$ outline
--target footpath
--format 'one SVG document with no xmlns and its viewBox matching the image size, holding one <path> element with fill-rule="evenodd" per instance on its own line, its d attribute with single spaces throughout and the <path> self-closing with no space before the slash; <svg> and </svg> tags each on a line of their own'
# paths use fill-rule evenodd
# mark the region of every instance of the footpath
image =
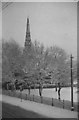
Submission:
<svg viewBox="0 0 79 120">
<path fill-rule="evenodd" d="M 25 100 L 22 99 L 22 102 L 20 98 L 11 97 L 6 95 L 0 95 L 0 101 L 13 105 L 18 106 L 26 110 L 32 111 L 41 115 L 45 116 L 49 118 L 78 118 L 78 112 L 68 110 L 60 108 L 58 108 L 56 107 L 43 104 L 34 102 L 33 101 Z"/>
</svg>

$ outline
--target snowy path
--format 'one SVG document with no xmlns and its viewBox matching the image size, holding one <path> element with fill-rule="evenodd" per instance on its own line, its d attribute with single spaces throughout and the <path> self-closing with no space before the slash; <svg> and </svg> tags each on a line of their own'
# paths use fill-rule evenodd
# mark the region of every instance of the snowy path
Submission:
<svg viewBox="0 0 79 120">
<path fill-rule="evenodd" d="M 27 110 L 32 111 L 33 111 L 40 114 L 50 118 L 77 118 L 78 117 L 77 112 L 75 112 L 68 110 L 64 110 L 60 108 L 54 107 L 47 105 L 39 103 L 38 103 L 31 101 L 26 100 L 22 100 L 22 101 L 21 103 L 21 99 L 8 96 L 4 95 L 3 94 L 1 98 L 1 94 L 0 96 L 0 102 L 2 99 L 3 102 L 18 106 Z"/>
</svg>

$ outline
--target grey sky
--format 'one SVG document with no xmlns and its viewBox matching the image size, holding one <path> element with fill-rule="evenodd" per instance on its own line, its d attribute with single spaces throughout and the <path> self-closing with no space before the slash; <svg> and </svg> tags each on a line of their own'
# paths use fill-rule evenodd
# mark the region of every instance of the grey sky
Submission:
<svg viewBox="0 0 79 120">
<path fill-rule="evenodd" d="M 41 3 L 32 2 L 28 3 L 26 2 L 24 3 L 20 2 L 18 3 L 14 3 L 9 6 L 5 9 L 3 10 L 2 17 L 2 37 L 8 40 L 8 39 L 13 38 L 18 42 L 19 42 L 19 44 L 23 46 L 24 45 L 26 30 L 26 20 L 28 15 L 30 20 L 30 25 L 31 37 L 32 41 L 37 40 L 44 44 L 46 46 L 50 46 L 57 45 L 63 48 L 70 54 L 72 53 L 75 57 L 77 53 L 77 3 L 73 2 L 72 3 L 68 2 L 53 2 L 45 3 L 47 2 Z"/>
</svg>

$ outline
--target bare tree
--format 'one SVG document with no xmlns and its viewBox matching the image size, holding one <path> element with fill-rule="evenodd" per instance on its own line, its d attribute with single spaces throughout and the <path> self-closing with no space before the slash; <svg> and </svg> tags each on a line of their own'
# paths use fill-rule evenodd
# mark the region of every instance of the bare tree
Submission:
<svg viewBox="0 0 79 120">
<path fill-rule="evenodd" d="M 4 42 L 3 40 L 2 47 L 2 76 L 3 80 L 8 81 L 6 80 L 11 81 L 12 81 L 14 76 L 14 74 L 17 70 L 18 73 L 20 69 L 21 71 L 22 67 L 21 62 L 21 58 L 22 52 L 20 46 L 13 40 L 14 41 Z"/>
</svg>

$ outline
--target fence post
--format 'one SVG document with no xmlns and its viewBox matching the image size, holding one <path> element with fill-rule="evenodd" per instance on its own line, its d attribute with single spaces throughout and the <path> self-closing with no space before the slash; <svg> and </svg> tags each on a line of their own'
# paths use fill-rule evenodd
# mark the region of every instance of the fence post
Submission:
<svg viewBox="0 0 79 120">
<path fill-rule="evenodd" d="M 8 90 L 7 94 L 10 96 L 10 92 Z"/>
<path fill-rule="evenodd" d="M 10 93 L 9 96 L 11 95 L 11 91 L 8 93 Z"/>
<path fill-rule="evenodd" d="M 26 101 L 27 99 L 27 93 L 26 95 Z"/>
<path fill-rule="evenodd" d="M 33 96 L 33 102 L 34 100 L 34 94 Z"/>
<path fill-rule="evenodd" d="M 30 96 L 30 102 L 31 100 L 31 94 Z"/>
<path fill-rule="evenodd" d="M 30 99 L 30 94 L 29 96 L 29 101 Z"/>
<path fill-rule="evenodd" d="M 22 101 L 22 90 L 21 92 L 21 103 Z"/>
<path fill-rule="evenodd" d="M 41 98 L 41 104 L 43 102 L 42 99 L 42 95 Z"/>
<path fill-rule="evenodd" d="M 9 90 L 9 97 L 11 95 Z"/>
<path fill-rule="evenodd" d="M 64 99 L 63 101 L 63 110 L 64 108 Z"/>
<path fill-rule="evenodd" d="M 52 107 L 53 105 L 53 97 L 52 99 Z"/>
</svg>

